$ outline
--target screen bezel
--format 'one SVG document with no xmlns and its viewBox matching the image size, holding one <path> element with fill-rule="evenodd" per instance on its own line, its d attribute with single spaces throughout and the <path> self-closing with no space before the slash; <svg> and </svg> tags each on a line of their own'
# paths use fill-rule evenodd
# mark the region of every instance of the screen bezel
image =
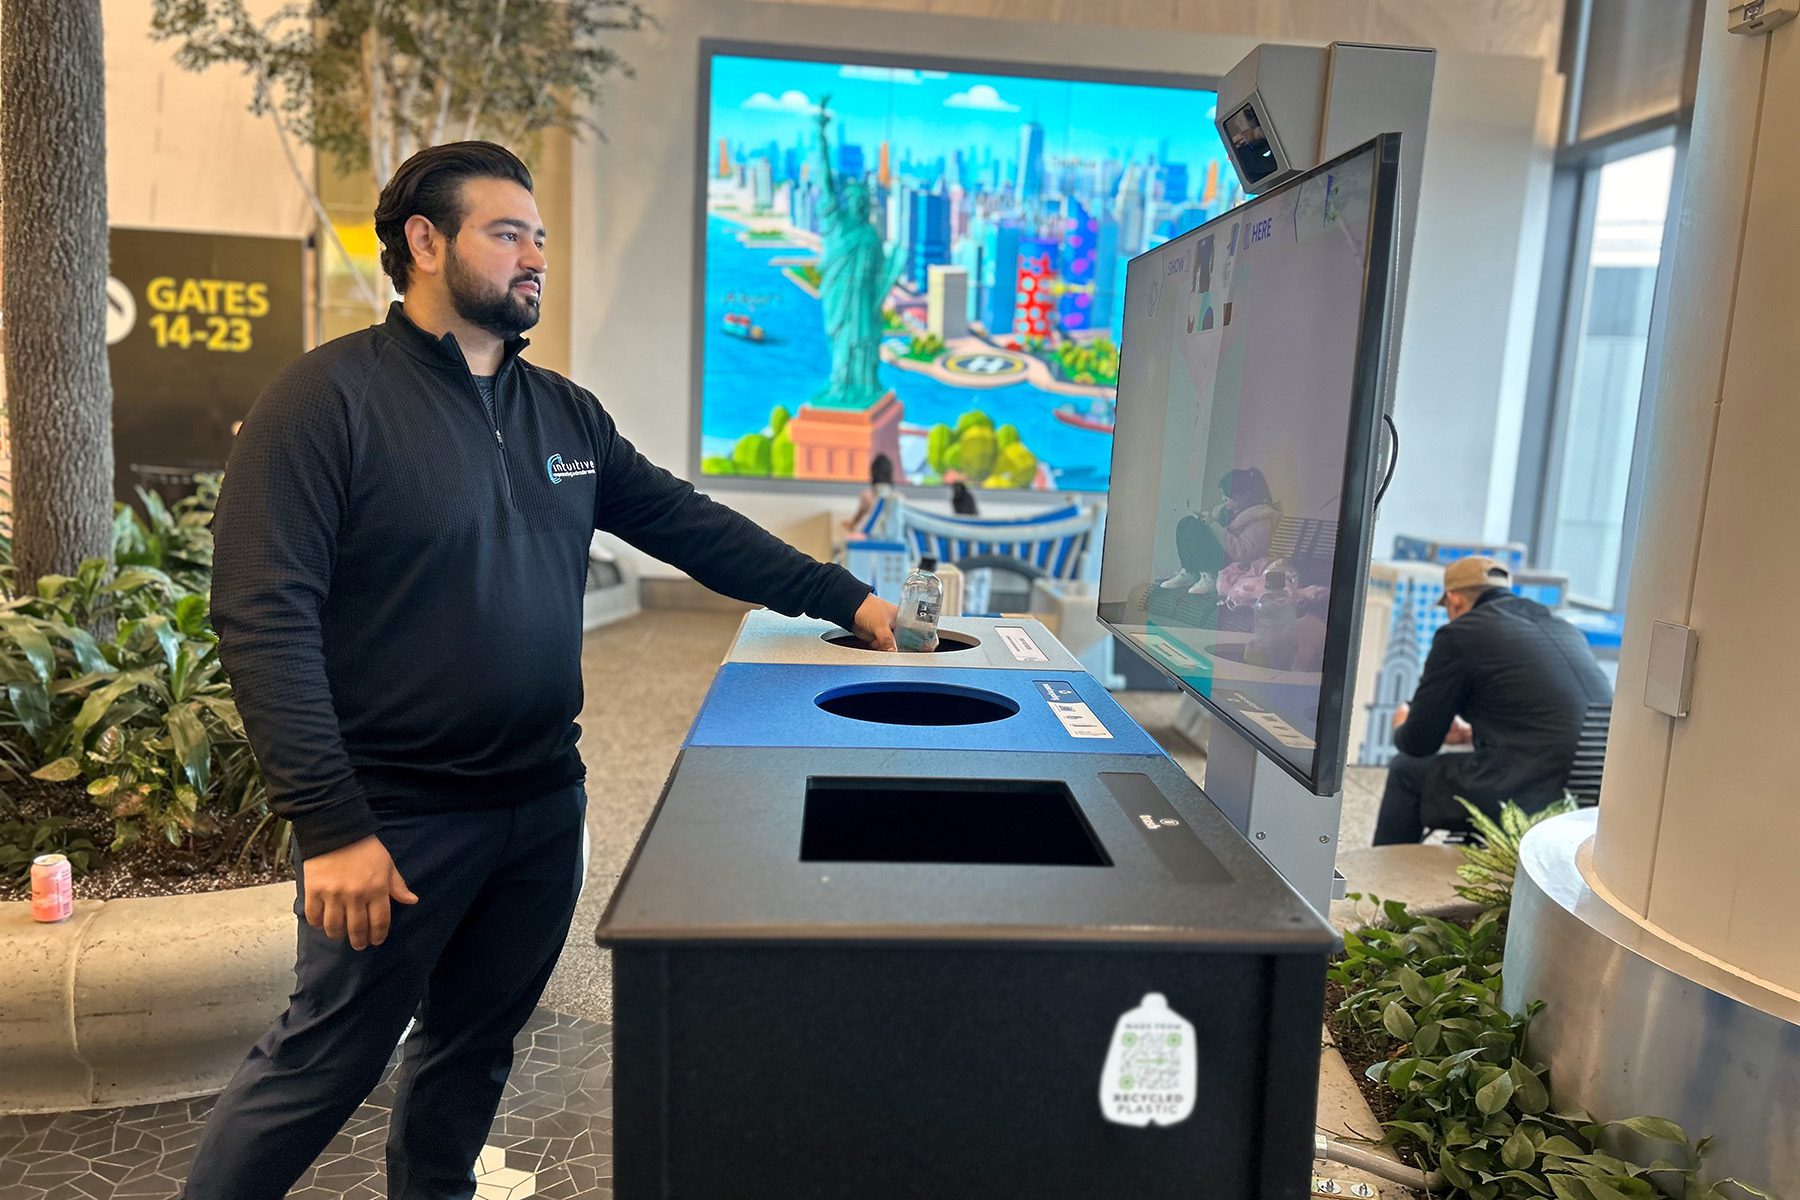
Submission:
<svg viewBox="0 0 1800 1200">
<path fill-rule="evenodd" d="M 699 43 L 693 201 L 689 350 L 688 469 L 690 480 L 714 491 L 855 495 L 868 486 L 866 482 L 761 478 L 748 476 L 708 476 L 702 473 L 702 426 L 705 377 L 706 293 L 707 174 L 711 159 L 708 141 L 713 58 L 721 55 L 890 68 L 912 68 L 1005 75 L 1079 83 L 1109 83 L 1210 92 L 1216 99 L 1223 77 L 1210 74 L 1060 65 L 1041 62 L 900 53 L 828 46 L 702 38 Z M 1103 492 L 1059 489 L 1052 491 L 1030 491 L 1016 499 L 1095 503 Z M 900 493 L 935 496 L 943 490 L 902 483 Z M 979 494 L 1002 504 L 1016 498 L 977 489 Z M 1236 170 L 1228 143 L 1225 150 Z"/>
<path fill-rule="evenodd" d="M 1361 322 L 1357 335 L 1342 491 L 1341 520 L 1334 554 L 1312 772 L 1303 771 L 1287 759 L 1269 734 L 1199 692 L 1135 640 L 1133 633 L 1108 619 L 1104 602 L 1097 607 L 1097 621 L 1134 652 L 1315 795 L 1330 796 L 1341 790 L 1348 740 L 1353 690 L 1351 677 L 1360 637 L 1366 579 L 1374 526 L 1374 495 L 1392 298 L 1397 289 L 1397 190 L 1399 186 L 1400 134 L 1384 133 L 1255 197 L 1261 202 L 1372 149 L 1375 156 Z M 1156 254 L 1186 239 L 1200 239 L 1228 220 L 1241 219 L 1241 209 L 1234 210 L 1144 253 Z M 1119 439 L 1114 438 L 1112 478 L 1119 478 Z M 1129 361 L 1122 341 L 1120 360 L 1120 393 Z M 1106 578 L 1103 545 L 1101 577 Z"/>
</svg>

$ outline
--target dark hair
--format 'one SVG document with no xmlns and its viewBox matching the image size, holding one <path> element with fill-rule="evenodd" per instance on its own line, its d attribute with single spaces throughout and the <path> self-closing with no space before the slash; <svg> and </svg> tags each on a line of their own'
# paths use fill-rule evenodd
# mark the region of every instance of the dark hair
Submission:
<svg viewBox="0 0 1800 1200">
<path fill-rule="evenodd" d="M 875 454 L 870 463 L 870 481 L 872 485 L 892 484 L 894 479 L 892 461 L 884 454 Z"/>
<path fill-rule="evenodd" d="M 466 215 L 461 185 L 470 178 L 494 178 L 516 182 L 530 192 L 534 186 L 526 165 L 508 149 L 487 141 L 463 141 L 425 148 L 407 159 L 383 188 L 374 215 L 375 232 L 381 244 L 380 264 L 399 292 L 404 293 L 409 285 L 413 261 L 404 226 L 412 215 L 424 216 L 448 238 L 453 241 Z"/>
<path fill-rule="evenodd" d="M 1246 506 L 1272 505 L 1274 501 L 1262 472 L 1256 467 L 1228 471 L 1220 482 L 1220 490 L 1227 498 L 1241 503 Z"/>
<path fill-rule="evenodd" d="M 979 515 L 975 498 L 964 482 L 958 481 L 952 485 L 952 509 L 955 514 L 974 516 Z"/>
</svg>

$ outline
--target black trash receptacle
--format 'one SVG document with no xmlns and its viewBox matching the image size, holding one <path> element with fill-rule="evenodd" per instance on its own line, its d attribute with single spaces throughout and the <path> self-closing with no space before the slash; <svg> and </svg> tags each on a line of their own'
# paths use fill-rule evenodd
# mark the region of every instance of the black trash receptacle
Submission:
<svg viewBox="0 0 1800 1200">
<path fill-rule="evenodd" d="M 1337 939 L 1169 759 L 1150 756 L 694 747 L 685 750 L 596 934 L 613 952 L 615 999 L 614 1181 L 618 1198 L 1021 1198 L 1302 1197 L 1308 1188 L 1325 960 Z"/>
</svg>

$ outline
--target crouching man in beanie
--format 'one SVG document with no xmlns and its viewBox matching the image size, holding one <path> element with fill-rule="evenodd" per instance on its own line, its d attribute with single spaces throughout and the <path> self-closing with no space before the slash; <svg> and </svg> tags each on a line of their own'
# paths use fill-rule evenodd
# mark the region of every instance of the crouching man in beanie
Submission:
<svg viewBox="0 0 1800 1200">
<path fill-rule="evenodd" d="M 1589 704 L 1610 704 L 1611 689 L 1580 632 L 1539 604 L 1512 593 L 1509 570 L 1492 558 L 1474 555 L 1447 566 L 1441 599 L 1450 619 L 1436 634 L 1412 701 L 1395 714 L 1395 743 L 1400 752 L 1391 762 L 1373 841 L 1377 845 L 1418 842 L 1427 829 L 1465 830 L 1469 816 L 1457 799 L 1464 798 L 1492 816 L 1509 800 L 1534 813 L 1561 798 L 1574 759 Z M 1444 745 L 1471 744 L 1468 753 L 1438 753 Z"/>
</svg>

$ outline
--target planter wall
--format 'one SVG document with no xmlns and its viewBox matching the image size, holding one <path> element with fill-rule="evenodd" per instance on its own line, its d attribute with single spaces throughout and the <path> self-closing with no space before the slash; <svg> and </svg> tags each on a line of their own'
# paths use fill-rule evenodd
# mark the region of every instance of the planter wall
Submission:
<svg viewBox="0 0 1800 1200">
<path fill-rule="evenodd" d="M 285 1008 L 293 983 L 295 944 L 294 886 L 291 882 L 215 893 L 108 901 L 78 901 L 73 917 L 55 926 L 35 923 L 26 902 L 0 903 L 0 963 L 6 964 L 0 998 L 0 1113 L 26 1113 L 141 1104 L 213 1093 L 223 1087 L 253 1044 Z"/>
</svg>

